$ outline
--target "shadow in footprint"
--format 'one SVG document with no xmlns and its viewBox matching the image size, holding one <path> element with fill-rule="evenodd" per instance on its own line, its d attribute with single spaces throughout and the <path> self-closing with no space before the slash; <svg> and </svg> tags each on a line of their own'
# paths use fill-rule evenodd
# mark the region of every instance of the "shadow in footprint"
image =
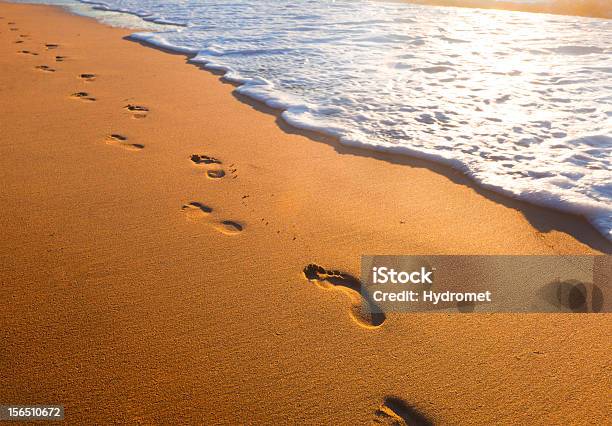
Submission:
<svg viewBox="0 0 612 426">
<path fill-rule="evenodd" d="M 45 47 L 49 50 L 58 48 L 60 46 L 57 44 L 45 44 Z"/>
<path fill-rule="evenodd" d="M 380 408 L 376 411 L 377 423 L 381 423 L 385 424 L 394 425 L 425 426 L 433 426 L 433 422 L 401 399 L 397 397 L 392 396 L 386 398 Z"/>
<path fill-rule="evenodd" d="M 190 158 L 193 163 L 199 166 L 214 165 L 221 165 L 222 161 L 216 158 L 207 155 L 199 154 L 192 154 Z M 207 177 L 214 180 L 223 178 L 226 174 L 225 170 L 218 168 L 206 170 Z"/>
<path fill-rule="evenodd" d="M 92 101 L 96 101 L 96 98 L 92 97 L 86 92 L 76 92 L 71 95 L 71 98 L 84 100 L 94 102 Z"/>
<path fill-rule="evenodd" d="M 143 112 L 147 112 L 150 110 L 146 107 L 137 105 L 128 104 L 125 108 L 130 111 L 138 111 Z"/>
<path fill-rule="evenodd" d="M 38 53 L 27 50 L 22 50 L 17 53 L 30 55 L 34 56 L 38 56 Z"/>
<path fill-rule="evenodd" d="M 141 105 L 135 105 L 129 104 L 124 107 L 124 108 L 130 112 L 132 113 L 132 118 L 146 118 L 149 111 L 149 108 L 146 107 Z"/>
<path fill-rule="evenodd" d="M 200 202 L 196 202 L 194 201 L 182 206 L 181 210 L 189 221 L 197 221 L 209 218 L 214 209 Z M 230 220 L 224 220 L 220 222 L 208 222 L 213 228 L 222 233 L 228 235 L 236 235 L 240 233 L 244 230 L 244 225 L 238 222 Z"/>
<path fill-rule="evenodd" d="M 64 56 L 55 56 L 56 63 L 57 62 L 62 62 L 67 58 Z"/>
<path fill-rule="evenodd" d="M 192 162 L 199 165 L 200 164 L 221 164 L 223 163 L 219 160 L 213 157 L 211 157 L 207 155 L 194 154 L 190 157 Z"/>
<path fill-rule="evenodd" d="M 96 75 L 95 74 L 85 73 L 79 75 L 79 78 L 85 81 L 94 81 L 96 77 Z"/>
<path fill-rule="evenodd" d="M 315 283 L 320 287 L 326 289 L 337 289 L 342 291 L 347 294 L 353 303 L 350 314 L 352 319 L 362 327 L 371 328 L 376 328 L 383 324 L 386 319 L 385 313 L 379 312 L 373 312 L 378 308 L 367 300 L 362 297 L 361 292 L 361 281 L 351 275 L 335 270 L 328 270 L 316 264 L 309 264 L 304 268 L 303 273 L 308 280 Z"/>
<path fill-rule="evenodd" d="M 236 235 L 242 232 L 244 228 L 243 225 L 234 221 L 226 220 L 217 224 L 215 227 L 217 230 L 227 235 Z"/>
<path fill-rule="evenodd" d="M 211 179 L 220 179 L 224 177 L 225 175 L 225 171 L 221 169 L 214 169 L 216 170 L 211 170 L 207 171 L 207 177 L 209 177 Z"/>
<path fill-rule="evenodd" d="M 55 72 L 56 70 L 46 65 L 40 65 L 35 67 L 36 69 L 47 72 Z"/>
<path fill-rule="evenodd" d="M 124 107 L 127 110 L 133 113 L 133 118 L 139 119 L 142 118 L 146 118 L 147 114 L 150 111 L 147 107 L 139 105 L 128 104 L 128 105 Z"/>
<path fill-rule="evenodd" d="M 112 134 L 107 137 L 106 142 L 111 145 L 119 146 L 126 149 L 136 151 L 143 149 L 145 145 L 139 144 L 135 144 L 127 142 L 128 138 L 122 135 L 118 134 Z"/>
<path fill-rule="evenodd" d="M 212 208 L 203 204 L 199 202 L 191 202 L 182 206 L 181 211 L 186 215 L 187 219 L 193 221 L 208 217 L 213 210 Z"/>
</svg>

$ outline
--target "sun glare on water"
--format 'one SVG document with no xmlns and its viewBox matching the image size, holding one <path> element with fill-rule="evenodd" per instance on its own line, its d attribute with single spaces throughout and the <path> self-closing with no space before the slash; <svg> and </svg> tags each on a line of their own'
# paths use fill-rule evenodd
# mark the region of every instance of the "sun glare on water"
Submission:
<svg viewBox="0 0 612 426">
<path fill-rule="evenodd" d="M 417 3 L 423 4 L 453 6 L 483 8 L 491 8 L 505 10 L 562 14 L 569 15 L 588 16 L 608 18 L 612 18 L 612 3 L 608 0 L 407 0 Z"/>
</svg>

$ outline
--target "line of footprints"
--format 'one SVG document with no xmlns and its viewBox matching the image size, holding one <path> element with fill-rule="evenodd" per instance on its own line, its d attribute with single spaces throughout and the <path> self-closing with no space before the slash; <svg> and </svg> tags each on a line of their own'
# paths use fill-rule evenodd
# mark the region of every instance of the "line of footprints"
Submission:
<svg viewBox="0 0 612 426">
<path fill-rule="evenodd" d="M 245 227 L 242 223 L 232 220 L 215 220 L 212 208 L 198 202 L 191 202 L 182 206 L 181 211 L 190 222 L 208 222 L 213 228 L 226 235 L 236 235 L 241 233 Z M 200 168 L 204 168 L 205 174 L 210 180 L 219 180 L 227 177 L 234 179 L 238 178 L 236 166 L 231 163 L 227 169 L 223 167 L 221 161 L 211 156 L 195 154 L 190 157 L 191 163 Z M 139 143 L 133 143 L 126 135 L 119 133 L 110 133 L 105 138 L 105 143 L 112 146 L 117 146 L 129 151 L 142 151 L 146 145 Z M 141 119 L 146 118 L 149 112 L 149 107 L 130 103 L 124 106 L 124 110 L 130 114 L 135 119 Z M 96 102 L 97 98 L 88 91 L 81 90 L 70 94 L 71 99 L 89 103 Z M 83 83 L 91 83 L 96 81 L 96 74 L 88 73 L 82 73 L 77 76 Z M 36 65 L 35 69 L 49 73 L 54 73 L 58 70 L 46 64 Z M 40 56 L 38 52 L 24 48 L 18 51 L 18 54 L 36 57 Z M 58 43 L 47 43 L 43 47 L 48 51 L 62 48 Z M 26 34 L 20 34 L 15 43 L 21 44 L 32 39 Z M 62 55 L 55 55 L 55 62 L 65 62 L 68 58 Z M 15 22 L 7 22 L 12 31 L 19 31 Z"/>
<path fill-rule="evenodd" d="M 360 292 L 361 284 L 358 279 L 348 274 L 334 270 L 328 270 L 318 265 L 310 264 L 304 268 L 303 273 L 306 279 L 324 290 L 339 291 L 345 294 L 351 302 L 349 316 L 358 326 L 369 329 L 379 328 L 387 319 L 383 313 L 376 313 L 376 306 L 367 306 L 367 301 L 362 298 Z M 215 218 L 216 214 L 210 206 L 198 201 L 191 201 L 181 207 L 181 211 L 189 222 L 200 222 L 207 223 L 216 230 L 227 235 L 238 235 L 245 229 L 243 224 L 233 220 L 220 220 Z M 207 178 L 216 181 L 223 179 L 236 179 L 238 175 L 236 166 L 230 163 L 226 168 L 222 160 L 209 155 L 199 153 L 190 155 L 190 160 L 193 166 L 202 170 Z M 106 136 L 105 141 L 108 145 L 116 146 L 131 151 L 142 151 L 146 145 L 139 143 L 134 143 L 125 135 L 118 133 L 112 133 Z M 133 118 L 138 119 L 146 118 L 149 111 L 149 107 L 133 104 L 127 104 L 124 108 Z M 86 102 L 95 102 L 96 98 L 86 91 L 72 93 L 71 98 Z M 77 76 L 85 83 L 90 83 L 96 80 L 96 74 L 84 73 Z M 58 49 L 60 45 L 53 43 L 47 43 L 44 47 L 48 50 Z M 40 65 L 36 68 L 48 72 L 56 71 L 45 65 Z M 37 56 L 38 53 L 27 50 L 22 50 L 18 53 Z M 66 56 L 56 56 L 56 61 L 65 61 Z M 20 41 L 29 37 L 21 34 Z"/>
<path fill-rule="evenodd" d="M 364 328 L 371 329 L 380 327 L 386 320 L 384 313 L 377 313 L 377 306 L 366 306 L 369 302 L 360 295 L 361 283 L 355 276 L 335 270 L 329 270 L 315 264 L 309 264 L 303 270 L 304 279 L 327 291 L 339 291 L 345 294 L 351 302 L 350 317 L 355 323 Z M 394 396 L 387 396 L 375 413 L 374 424 L 417 425 L 429 426 L 433 424 L 429 419 L 403 400 Z M 244 229 L 244 224 L 233 220 L 218 219 L 212 207 L 200 202 L 192 201 L 182 206 L 181 211 L 189 222 L 204 222 L 225 235 L 239 235 Z M 195 166 L 204 170 L 206 176 L 213 181 L 226 178 L 237 179 L 237 167 L 231 163 L 226 169 L 220 159 L 204 154 L 191 154 L 190 159 Z M 106 136 L 106 143 L 132 151 L 141 151 L 146 146 L 138 143 L 132 143 L 125 135 L 113 133 Z M 146 118 L 149 110 L 146 106 L 129 104 L 123 108 L 136 119 Z M 69 95 L 72 99 L 88 102 L 96 102 L 96 98 L 86 91 L 79 91 Z M 77 76 L 84 82 L 92 82 L 96 80 L 96 74 L 84 73 Z M 49 73 L 57 72 L 55 68 L 43 64 L 34 67 L 38 70 Z M 28 34 L 20 34 L 14 44 L 22 44 L 31 38 Z M 37 52 L 25 48 L 17 52 L 22 55 L 39 56 Z M 53 43 L 44 44 L 46 50 L 57 50 L 60 45 Z M 55 54 L 55 62 L 64 62 L 68 57 Z M 15 22 L 7 22 L 11 31 L 19 31 Z"/>
<path fill-rule="evenodd" d="M 231 220 L 215 220 L 214 217 L 212 208 L 200 202 L 191 202 L 182 206 L 182 211 L 188 220 L 194 222 L 199 221 L 203 221 L 207 222 L 217 230 L 222 233 L 228 235 L 236 235 L 243 231 L 244 227 L 241 223 Z"/>
<path fill-rule="evenodd" d="M 189 221 L 203 221 L 207 222 L 220 232 L 227 235 L 236 235 L 242 232 L 245 226 L 241 223 L 233 220 L 215 220 L 212 208 L 200 202 L 193 201 L 183 206 L 182 210 Z M 227 174 L 222 161 L 214 157 L 203 154 L 192 154 L 190 159 L 194 166 L 204 170 L 206 175 L 209 179 L 216 180 L 222 179 L 230 175 L 233 179 L 237 178 L 237 169 L 234 164 L 229 164 Z"/>
<path fill-rule="evenodd" d="M 356 324 L 363 328 L 372 329 L 379 328 L 387 319 L 383 313 L 377 313 L 377 306 L 368 306 L 367 301 L 362 298 L 360 293 L 361 283 L 358 279 L 348 274 L 334 270 L 328 270 L 318 265 L 310 264 L 304 268 L 303 273 L 306 279 L 324 290 L 339 291 L 346 295 L 351 302 L 349 316 Z M 245 227 L 242 223 L 232 220 L 217 220 L 213 208 L 199 201 L 191 201 L 181 207 L 181 211 L 189 222 L 202 222 L 207 223 L 219 232 L 228 235 L 236 235 L 241 233 Z M 237 169 L 233 163 L 226 167 L 221 160 L 210 155 L 198 153 L 190 156 L 192 165 L 202 170 L 207 178 L 213 180 L 234 179 L 238 177 Z M 118 133 L 112 133 L 106 136 L 105 142 L 109 145 L 115 146 L 132 151 L 140 151 L 146 148 L 144 144 L 131 142 L 126 135 Z M 134 104 L 128 104 L 123 108 L 136 119 L 146 118 L 149 111 L 148 107 Z M 87 102 L 95 102 L 96 98 L 86 91 L 72 93 L 71 98 Z M 95 82 L 96 78 L 95 74 L 84 73 L 77 76 L 85 83 Z M 56 71 L 45 65 L 40 65 L 36 67 L 42 71 L 53 72 Z M 59 44 L 49 44 L 44 45 L 47 50 L 59 49 Z M 39 53 L 23 50 L 18 53 L 37 56 Z M 67 58 L 63 56 L 56 56 L 56 60 L 62 61 Z M 19 41 L 28 36 L 23 34 Z"/>
</svg>

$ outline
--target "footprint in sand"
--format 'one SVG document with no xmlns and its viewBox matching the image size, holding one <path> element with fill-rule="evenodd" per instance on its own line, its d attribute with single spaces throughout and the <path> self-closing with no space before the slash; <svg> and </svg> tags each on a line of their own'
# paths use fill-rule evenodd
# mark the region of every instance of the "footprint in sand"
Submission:
<svg viewBox="0 0 612 426">
<path fill-rule="evenodd" d="M 36 69 L 47 72 L 55 72 L 56 70 L 46 65 L 40 65 L 35 67 Z"/>
<path fill-rule="evenodd" d="M 375 424 L 397 425 L 420 426 L 433 426 L 433 422 L 401 399 L 396 397 L 386 397 L 383 403 L 376 412 Z"/>
<path fill-rule="evenodd" d="M 222 161 L 216 158 L 207 155 L 201 154 L 193 154 L 190 158 L 193 163 L 199 166 L 203 166 L 212 167 L 205 172 L 208 178 L 215 180 L 221 179 L 226 176 L 225 170 L 218 166 L 222 165 Z"/>
<path fill-rule="evenodd" d="M 59 47 L 59 45 L 58 44 L 54 44 L 50 43 L 51 44 L 45 44 L 46 49 L 49 50 L 55 49 Z"/>
<path fill-rule="evenodd" d="M 79 78 L 85 81 L 89 81 L 90 82 L 95 80 L 97 75 L 88 73 L 84 73 L 79 75 Z"/>
<path fill-rule="evenodd" d="M 235 221 L 225 220 L 215 225 L 215 228 L 219 231 L 227 235 L 237 235 L 243 231 L 243 225 Z"/>
<path fill-rule="evenodd" d="M 188 220 L 193 221 L 199 220 L 204 218 L 209 217 L 213 210 L 209 207 L 199 202 L 191 202 L 184 205 L 181 209 L 184 213 Z"/>
<path fill-rule="evenodd" d="M 221 164 L 223 163 L 219 160 L 213 157 L 211 157 L 207 155 L 194 154 L 192 155 L 191 156 L 191 161 L 195 163 L 196 164 Z"/>
<path fill-rule="evenodd" d="M 146 107 L 141 105 L 128 104 L 123 108 L 132 113 L 133 113 L 133 118 L 137 119 L 146 118 L 148 111 L 149 113 L 149 108 Z"/>
<path fill-rule="evenodd" d="M 181 210 L 185 215 L 188 221 L 194 222 L 206 219 L 211 219 L 210 223 L 214 229 L 226 235 L 236 235 L 241 233 L 244 229 L 244 225 L 238 222 L 231 220 L 223 220 L 219 222 L 212 220 L 211 214 L 214 210 L 212 208 L 200 202 L 191 202 L 182 206 Z"/>
<path fill-rule="evenodd" d="M 20 44 L 25 42 L 22 40 L 17 40 L 13 42 L 16 44 Z"/>
<path fill-rule="evenodd" d="M 17 53 L 23 54 L 35 56 L 38 56 L 38 53 L 29 51 L 30 50 L 22 50 Z"/>
<path fill-rule="evenodd" d="M 144 148 L 144 145 L 140 144 L 135 144 L 128 142 L 128 137 L 118 134 L 111 134 L 106 138 L 106 143 L 110 145 L 120 146 L 122 148 L 134 151 L 138 151 Z"/>
<path fill-rule="evenodd" d="M 224 177 L 225 175 L 225 171 L 222 169 L 216 169 L 212 170 L 208 170 L 207 173 L 207 177 L 211 179 L 220 179 Z"/>
<path fill-rule="evenodd" d="M 56 63 L 57 62 L 62 62 L 67 58 L 64 56 L 55 56 Z"/>
<path fill-rule="evenodd" d="M 309 264 L 304 268 L 303 272 L 306 278 L 311 282 L 315 283 L 321 288 L 328 290 L 334 290 L 341 291 L 347 295 L 353 303 L 350 312 L 351 318 L 359 325 L 365 328 L 376 328 L 383 324 L 386 319 L 385 313 L 370 312 L 377 308 L 361 297 L 361 282 L 356 278 L 348 274 L 333 270 L 328 270 L 315 264 Z"/>
<path fill-rule="evenodd" d="M 17 31 L 20 29 L 16 28 L 10 28 L 10 31 Z"/>
<path fill-rule="evenodd" d="M 72 94 L 71 93 L 71 98 L 75 99 L 79 99 L 92 102 L 97 100 L 88 93 L 86 92 L 77 92 Z"/>
</svg>

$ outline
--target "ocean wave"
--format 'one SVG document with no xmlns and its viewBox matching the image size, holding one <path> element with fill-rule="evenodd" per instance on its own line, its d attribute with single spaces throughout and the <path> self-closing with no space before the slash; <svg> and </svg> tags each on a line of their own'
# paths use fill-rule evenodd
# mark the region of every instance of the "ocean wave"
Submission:
<svg viewBox="0 0 612 426">
<path fill-rule="evenodd" d="M 612 241 L 612 88 L 609 81 L 612 64 L 612 20 L 421 6 L 398 2 L 295 0 L 282 2 L 267 0 L 206 1 L 116 0 L 80 0 L 106 9 L 134 14 L 150 22 L 182 26 L 161 31 L 134 33 L 135 40 L 190 55 L 190 61 L 209 69 L 224 72 L 226 79 L 238 85 L 235 91 L 283 111 L 282 118 L 294 127 L 321 132 L 336 137 L 342 144 L 412 156 L 442 163 L 460 170 L 484 187 L 514 198 L 586 217 L 602 234 Z"/>
</svg>

